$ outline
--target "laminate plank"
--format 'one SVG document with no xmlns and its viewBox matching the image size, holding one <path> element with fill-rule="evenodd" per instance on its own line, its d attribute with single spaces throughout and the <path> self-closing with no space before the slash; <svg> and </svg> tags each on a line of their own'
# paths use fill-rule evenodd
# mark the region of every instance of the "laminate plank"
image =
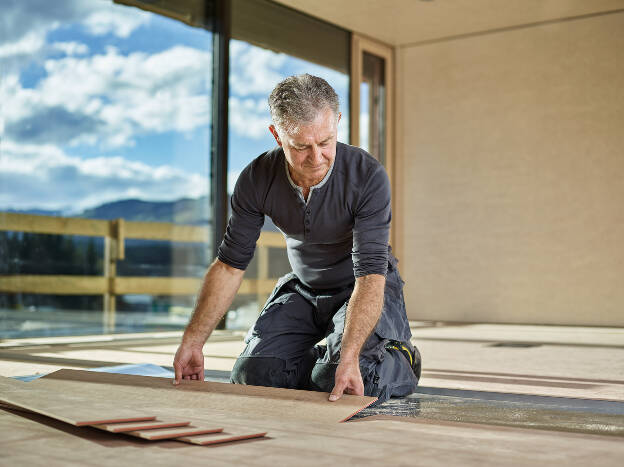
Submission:
<svg viewBox="0 0 624 467">
<path fill-rule="evenodd" d="M 261 419 L 266 418 L 304 420 L 326 423 L 334 423 L 348 420 L 355 414 L 376 401 L 374 397 L 346 395 L 336 402 L 327 402 L 328 394 L 321 392 L 210 382 L 182 380 L 179 386 L 173 386 L 171 378 L 164 378 L 62 369 L 30 383 L 45 388 L 82 393 L 87 392 L 93 397 L 106 398 L 110 394 L 116 394 L 118 399 L 126 401 L 133 407 L 139 407 L 147 405 L 159 407 L 174 404 L 178 406 L 191 405 L 197 409 L 206 409 L 213 413 L 237 414 L 242 417 Z"/>
<path fill-rule="evenodd" d="M 121 433 L 129 431 L 146 430 L 164 428 L 182 427 L 190 425 L 190 421 L 178 421 L 174 422 L 172 421 L 152 420 L 154 421 L 138 422 L 129 422 L 109 424 L 92 425 L 97 428 L 114 433 Z"/>
<path fill-rule="evenodd" d="M 127 408 L 114 403 L 92 400 L 87 393 L 81 393 L 50 391 L 36 387 L 30 383 L 26 383 L 9 378 L 0 377 L 0 402 L 44 415 L 77 426 L 138 421 L 156 420 L 156 415 L 141 412 L 140 410 Z"/>
<path fill-rule="evenodd" d="M 176 440 L 192 444 L 201 445 L 208 445 L 225 443 L 243 440 L 259 438 L 264 437 L 268 432 L 252 433 L 228 433 L 225 432 L 212 435 L 187 436 L 176 438 Z"/>
<path fill-rule="evenodd" d="M 219 433 L 223 431 L 223 428 L 214 427 L 210 428 L 205 428 L 190 426 L 184 427 L 140 430 L 125 432 L 124 434 L 133 436 L 152 441 L 170 439 L 174 439 L 186 436 L 201 435 L 211 433 Z"/>
</svg>

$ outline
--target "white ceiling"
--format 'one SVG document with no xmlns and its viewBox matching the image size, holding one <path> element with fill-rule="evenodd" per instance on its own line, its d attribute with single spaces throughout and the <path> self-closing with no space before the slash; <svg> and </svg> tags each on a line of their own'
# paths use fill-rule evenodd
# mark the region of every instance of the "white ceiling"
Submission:
<svg viewBox="0 0 624 467">
<path fill-rule="evenodd" d="M 376 39 L 391 45 L 402 46 L 443 38 L 505 28 L 624 9 L 624 0 L 274 0 L 280 3 L 344 28 Z"/>
</svg>

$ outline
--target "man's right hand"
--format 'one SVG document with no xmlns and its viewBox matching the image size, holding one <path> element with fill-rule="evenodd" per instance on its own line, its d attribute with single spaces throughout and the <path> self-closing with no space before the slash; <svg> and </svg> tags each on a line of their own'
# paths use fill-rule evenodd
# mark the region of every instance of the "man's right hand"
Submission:
<svg viewBox="0 0 624 467">
<path fill-rule="evenodd" d="M 182 379 L 204 381 L 204 365 L 203 346 L 193 343 L 183 341 L 180 345 L 176 353 L 173 364 L 175 372 L 175 378 L 173 384 L 178 385 Z"/>
</svg>

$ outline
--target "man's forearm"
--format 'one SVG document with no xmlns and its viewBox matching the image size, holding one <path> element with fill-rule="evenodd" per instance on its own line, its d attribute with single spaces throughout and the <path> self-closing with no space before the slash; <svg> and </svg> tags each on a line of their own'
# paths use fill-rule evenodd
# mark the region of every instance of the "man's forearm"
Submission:
<svg viewBox="0 0 624 467">
<path fill-rule="evenodd" d="M 231 267 L 216 259 L 210 267 L 204 279 L 192 317 L 184 333 L 183 340 L 202 346 L 210 335 L 231 304 L 241 284 L 244 271 Z"/>
<path fill-rule="evenodd" d="M 358 359 L 360 351 L 366 340 L 375 327 L 383 309 L 385 277 L 377 274 L 372 274 L 356 279 L 356 285 L 349 301 L 346 314 L 345 327 L 342 340 L 341 355 L 341 359 L 354 360 Z"/>
</svg>

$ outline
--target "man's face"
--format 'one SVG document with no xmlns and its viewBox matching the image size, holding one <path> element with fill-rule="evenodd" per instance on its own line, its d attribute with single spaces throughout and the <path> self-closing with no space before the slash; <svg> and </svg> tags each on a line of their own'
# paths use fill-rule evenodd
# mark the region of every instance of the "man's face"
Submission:
<svg viewBox="0 0 624 467">
<path fill-rule="evenodd" d="M 283 148 L 285 156 L 289 164 L 294 181 L 298 184 L 302 183 L 309 186 L 316 184 L 323 179 L 333 162 L 336 154 L 337 130 L 337 125 L 341 117 L 340 112 L 337 118 L 331 109 L 327 108 L 326 110 L 319 112 L 313 121 L 304 125 L 300 125 L 296 131 L 287 132 L 272 125 L 269 128 L 279 145 Z"/>
</svg>

